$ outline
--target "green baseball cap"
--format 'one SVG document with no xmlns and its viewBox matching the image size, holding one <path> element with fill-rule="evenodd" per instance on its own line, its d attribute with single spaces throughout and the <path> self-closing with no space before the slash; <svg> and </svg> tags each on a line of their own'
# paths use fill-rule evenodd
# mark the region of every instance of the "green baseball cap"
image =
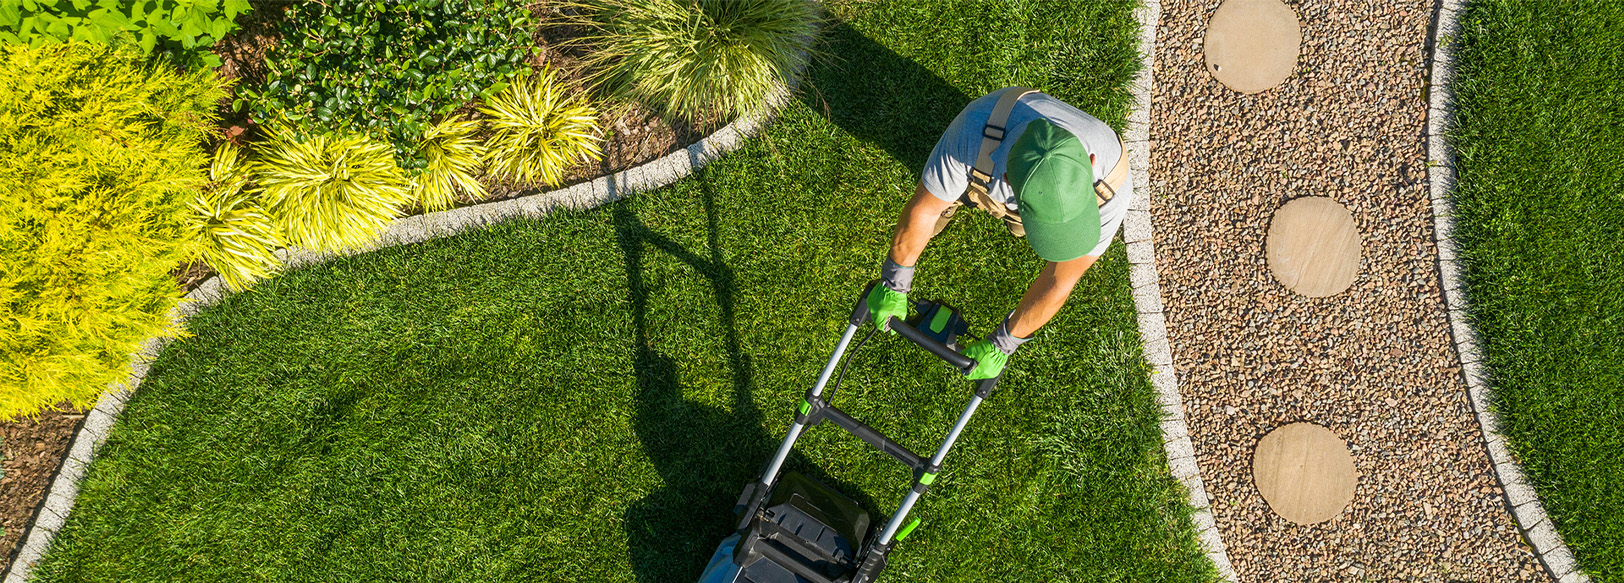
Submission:
<svg viewBox="0 0 1624 583">
<path fill-rule="evenodd" d="M 1015 196 L 1028 242 L 1041 258 L 1055 262 L 1069 261 L 1083 256 L 1098 244 L 1100 229 L 1099 211 L 1093 190 L 1093 174 L 1088 152 L 1073 134 L 1042 118 L 1029 123 L 1021 135 L 1012 145 L 1008 155 L 1006 177 Z"/>
</svg>

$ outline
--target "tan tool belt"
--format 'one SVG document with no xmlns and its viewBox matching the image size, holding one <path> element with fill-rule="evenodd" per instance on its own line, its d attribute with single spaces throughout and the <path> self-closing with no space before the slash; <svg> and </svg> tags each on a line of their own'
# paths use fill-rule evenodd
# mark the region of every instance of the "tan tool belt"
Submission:
<svg viewBox="0 0 1624 583">
<path fill-rule="evenodd" d="M 1012 211 L 1004 204 L 990 198 L 989 187 L 993 165 L 991 155 L 1005 137 L 1008 118 L 1015 104 L 1020 98 L 1038 91 L 1024 87 L 1012 87 L 1002 95 L 994 107 L 982 131 L 983 139 L 975 166 L 969 172 L 969 182 L 965 197 L 971 205 L 1005 221 L 1012 233 L 1017 237 L 1024 236 L 1024 231 L 1017 211 Z M 1113 199 L 1124 184 L 1129 172 L 1128 152 L 1118 135 L 1121 156 L 1111 170 L 1102 178 L 1096 180 L 1094 184 L 1097 205 L 1101 206 Z"/>
<path fill-rule="evenodd" d="M 1010 210 L 1004 203 L 993 200 L 984 188 L 980 189 L 972 187 L 967 189 L 966 197 L 970 206 L 981 209 L 995 217 L 1004 221 L 1011 234 L 1017 237 L 1024 237 L 1024 227 L 1017 212 Z"/>
</svg>

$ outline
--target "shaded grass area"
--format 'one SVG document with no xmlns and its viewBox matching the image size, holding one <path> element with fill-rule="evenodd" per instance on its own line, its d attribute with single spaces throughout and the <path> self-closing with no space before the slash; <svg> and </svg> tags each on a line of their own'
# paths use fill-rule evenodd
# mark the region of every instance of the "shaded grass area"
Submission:
<svg viewBox="0 0 1624 583">
<path fill-rule="evenodd" d="M 1127 110 L 1135 28 L 1128 3 L 1083 2 L 1066 4 L 839 4 L 799 100 L 762 137 L 677 185 L 594 210 L 506 224 L 441 240 L 335 260 L 265 281 L 192 319 L 193 337 L 173 344 L 155 364 L 85 481 L 78 506 L 38 573 L 40 581 L 692 581 L 734 521 L 729 511 L 740 489 L 764 464 L 837 337 L 856 294 L 877 269 L 893 223 L 939 130 L 975 95 L 1016 82 L 1038 86 L 1118 124 Z M 1148 368 L 1142 363 L 1123 250 L 1117 245 L 1088 274 L 1066 309 L 1015 357 L 999 390 L 981 409 L 917 512 L 925 524 L 893 553 L 888 581 L 1206 581 L 1212 570 L 1198 549 L 1182 491 L 1165 467 Z M 835 403 L 918 452 L 933 448 L 969 395 L 970 385 L 901 339 L 880 336 L 860 352 Z M 980 335 L 1010 309 L 1043 264 L 988 216 L 963 212 L 922 258 L 916 293 L 963 307 Z M 878 513 L 891 512 L 910 478 L 902 466 L 830 426 L 809 430 L 790 466 L 836 485 Z M 954 49 L 973 38 L 983 55 Z"/>
<path fill-rule="evenodd" d="M 1581 567 L 1600 581 L 1624 582 L 1624 406 L 1624 130 L 1618 125 L 1624 114 L 1624 3 L 1525 0 L 1474 2 L 1463 16 L 1456 87 L 1458 179 L 1455 196 L 1473 320 L 1481 334 L 1498 410 L 1510 441 L 1557 527 L 1574 550 Z"/>
</svg>

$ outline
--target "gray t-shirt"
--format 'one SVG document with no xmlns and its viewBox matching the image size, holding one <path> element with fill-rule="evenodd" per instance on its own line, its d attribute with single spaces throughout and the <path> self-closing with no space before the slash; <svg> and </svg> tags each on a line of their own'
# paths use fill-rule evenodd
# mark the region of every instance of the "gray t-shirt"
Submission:
<svg viewBox="0 0 1624 583">
<path fill-rule="evenodd" d="M 1021 136 L 1029 122 L 1041 117 L 1072 133 L 1094 157 L 1093 172 L 1097 180 L 1107 174 L 1124 154 L 1114 130 L 1098 119 L 1046 94 L 1035 93 L 1021 98 L 1012 109 L 1007 125 L 1006 137 L 991 155 L 994 166 L 988 196 L 1018 211 L 1018 205 L 1004 176 L 1009 148 Z M 922 177 L 924 188 L 943 201 L 957 200 L 968 187 L 968 172 L 973 168 L 981 147 L 982 131 L 998 99 L 1010 88 L 1005 88 L 974 100 L 963 110 L 941 136 L 925 166 Z M 1133 191 L 1131 174 L 1117 195 L 1100 208 L 1101 221 L 1100 242 L 1088 255 L 1097 257 L 1107 249 L 1129 206 Z M 1076 195 L 1094 198 L 1093 185 L 1086 185 Z"/>
</svg>

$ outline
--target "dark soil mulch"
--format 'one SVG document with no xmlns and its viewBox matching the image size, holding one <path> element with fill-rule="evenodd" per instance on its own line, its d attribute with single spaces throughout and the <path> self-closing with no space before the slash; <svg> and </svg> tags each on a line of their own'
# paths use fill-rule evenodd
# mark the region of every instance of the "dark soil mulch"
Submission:
<svg viewBox="0 0 1624 583">
<path fill-rule="evenodd" d="M 4 476 L 0 478 L 0 526 L 4 528 L 0 538 L 0 549 L 9 565 L 21 543 L 36 509 L 42 502 L 68 450 L 73 434 L 84 416 L 65 403 L 55 409 L 42 412 L 37 419 L 25 419 L 0 423 L 0 451 L 4 456 L 3 466 Z"/>
</svg>

